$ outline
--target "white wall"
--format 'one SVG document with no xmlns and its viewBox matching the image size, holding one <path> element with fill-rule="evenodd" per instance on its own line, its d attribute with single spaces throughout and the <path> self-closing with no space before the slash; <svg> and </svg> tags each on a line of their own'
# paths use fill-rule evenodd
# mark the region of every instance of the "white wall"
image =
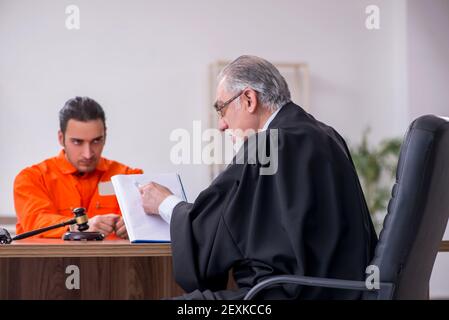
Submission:
<svg viewBox="0 0 449 320">
<path fill-rule="evenodd" d="M 410 119 L 426 113 L 432 113 L 447 116 L 449 116 L 449 32 L 449 0 L 443 0 L 422 1 L 418 0 L 408 0 L 407 9 L 407 40 L 408 44 L 407 53 L 407 61 L 410 115 Z"/>
<path fill-rule="evenodd" d="M 365 7 L 373 1 L 350 0 L 342 1 L 255 1 L 127 1 L 62 1 L 0 0 L 0 171 L 0 214 L 13 215 L 12 184 L 14 176 L 24 167 L 56 154 L 59 148 L 56 141 L 57 113 L 67 99 L 76 95 L 88 95 L 99 101 L 107 112 L 109 133 L 105 156 L 151 171 L 180 171 L 185 181 L 188 195 L 191 200 L 208 184 L 208 171 L 205 166 L 195 165 L 176 167 L 169 163 L 169 134 L 173 128 L 192 128 L 192 120 L 206 120 L 209 107 L 208 64 L 220 59 L 233 59 L 242 54 L 255 54 L 273 61 L 308 62 L 311 72 L 311 93 L 310 110 L 316 116 L 334 126 L 351 141 L 358 141 L 363 128 L 369 124 L 373 127 L 373 138 L 402 134 L 405 129 L 401 72 L 403 68 L 401 36 L 405 32 L 404 1 L 375 1 L 381 8 L 381 31 L 368 31 L 365 27 Z M 69 32 L 65 27 L 65 8 L 69 3 L 78 5 L 81 12 L 81 30 Z M 350 119 L 356 113 L 357 120 Z"/>
</svg>

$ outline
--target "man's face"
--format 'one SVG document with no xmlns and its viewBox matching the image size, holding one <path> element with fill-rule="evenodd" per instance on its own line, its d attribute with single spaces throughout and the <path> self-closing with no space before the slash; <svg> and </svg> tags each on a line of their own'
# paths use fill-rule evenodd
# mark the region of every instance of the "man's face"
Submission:
<svg viewBox="0 0 449 320">
<path fill-rule="evenodd" d="M 251 96 L 253 99 L 252 103 L 255 104 L 255 94 L 253 90 L 249 89 L 245 89 L 240 96 L 240 97 L 228 104 L 222 111 L 223 116 L 219 119 L 218 126 L 221 131 L 229 130 L 231 131 L 233 142 L 236 138 L 244 138 L 248 135 L 246 131 L 257 130 L 256 118 L 254 112 L 254 105 L 251 105 Z M 218 85 L 217 90 L 216 101 L 220 104 L 232 98 L 235 94 L 226 90 L 224 83 L 222 82 Z"/>
<path fill-rule="evenodd" d="M 106 134 L 104 125 L 101 119 L 84 122 L 71 119 L 68 121 L 65 135 L 60 130 L 58 134 L 60 144 L 64 147 L 67 159 L 79 172 L 87 173 L 95 170 L 100 159 L 105 143 Z"/>
</svg>

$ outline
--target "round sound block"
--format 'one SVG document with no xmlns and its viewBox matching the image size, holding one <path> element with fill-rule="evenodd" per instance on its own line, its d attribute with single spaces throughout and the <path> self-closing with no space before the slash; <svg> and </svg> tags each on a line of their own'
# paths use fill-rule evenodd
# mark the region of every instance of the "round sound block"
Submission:
<svg viewBox="0 0 449 320">
<path fill-rule="evenodd" d="M 100 241 L 104 239 L 104 235 L 102 233 L 96 232 L 66 232 L 63 237 L 63 240 L 70 241 Z"/>
</svg>

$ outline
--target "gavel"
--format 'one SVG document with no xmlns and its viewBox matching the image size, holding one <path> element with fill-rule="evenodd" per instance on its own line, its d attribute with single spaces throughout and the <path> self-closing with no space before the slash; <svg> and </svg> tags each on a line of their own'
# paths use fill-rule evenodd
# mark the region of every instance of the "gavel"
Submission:
<svg viewBox="0 0 449 320">
<path fill-rule="evenodd" d="M 84 232 L 89 229 L 88 223 L 88 219 L 85 208 L 80 207 L 74 209 L 72 211 L 75 216 L 75 218 L 65 221 L 61 223 L 46 227 L 27 232 L 11 237 L 8 231 L 4 228 L 0 228 L 0 244 L 9 244 L 13 241 L 27 238 L 50 230 L 58 228 L 76 224 L 78 228 L 78 232 L 68 232 L 64 234 L 63 239 L 66 240 L 73 240 L 77 241 L 82 240 L 104 240 L 104 235 L 98 232 Z"/>
</svg>

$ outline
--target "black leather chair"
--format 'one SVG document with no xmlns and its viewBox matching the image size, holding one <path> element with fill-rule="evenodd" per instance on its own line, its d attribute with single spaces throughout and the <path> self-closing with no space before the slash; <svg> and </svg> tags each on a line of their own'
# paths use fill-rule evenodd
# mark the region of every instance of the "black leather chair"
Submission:
<svg viewBox="0 0 449 320">
<path fill-rule="evenodd" d="M 356 281 L 318 278 L 303 276 L 274 276 L 262 281 L 251 289 L 245 296 L 245 300 L 253 299 L 261 291 L 274 284 L 291 283 L 307 286 L 322 287 L 357 290 L 363 291 L 362 299 L 428 299 L 429 287 L 429 281 L 439 247 L 447 224 L 449 213 L 449 119 L 426 114 L 413 121 L 408 130 L 401 148 L 398 164 L 396 180 L 388 206 L 388 210 L 371 265 L 377 266 L 379 271 L 380 285 L 378 289 L 368 289 L 364 281 Z"/>
</svg>

